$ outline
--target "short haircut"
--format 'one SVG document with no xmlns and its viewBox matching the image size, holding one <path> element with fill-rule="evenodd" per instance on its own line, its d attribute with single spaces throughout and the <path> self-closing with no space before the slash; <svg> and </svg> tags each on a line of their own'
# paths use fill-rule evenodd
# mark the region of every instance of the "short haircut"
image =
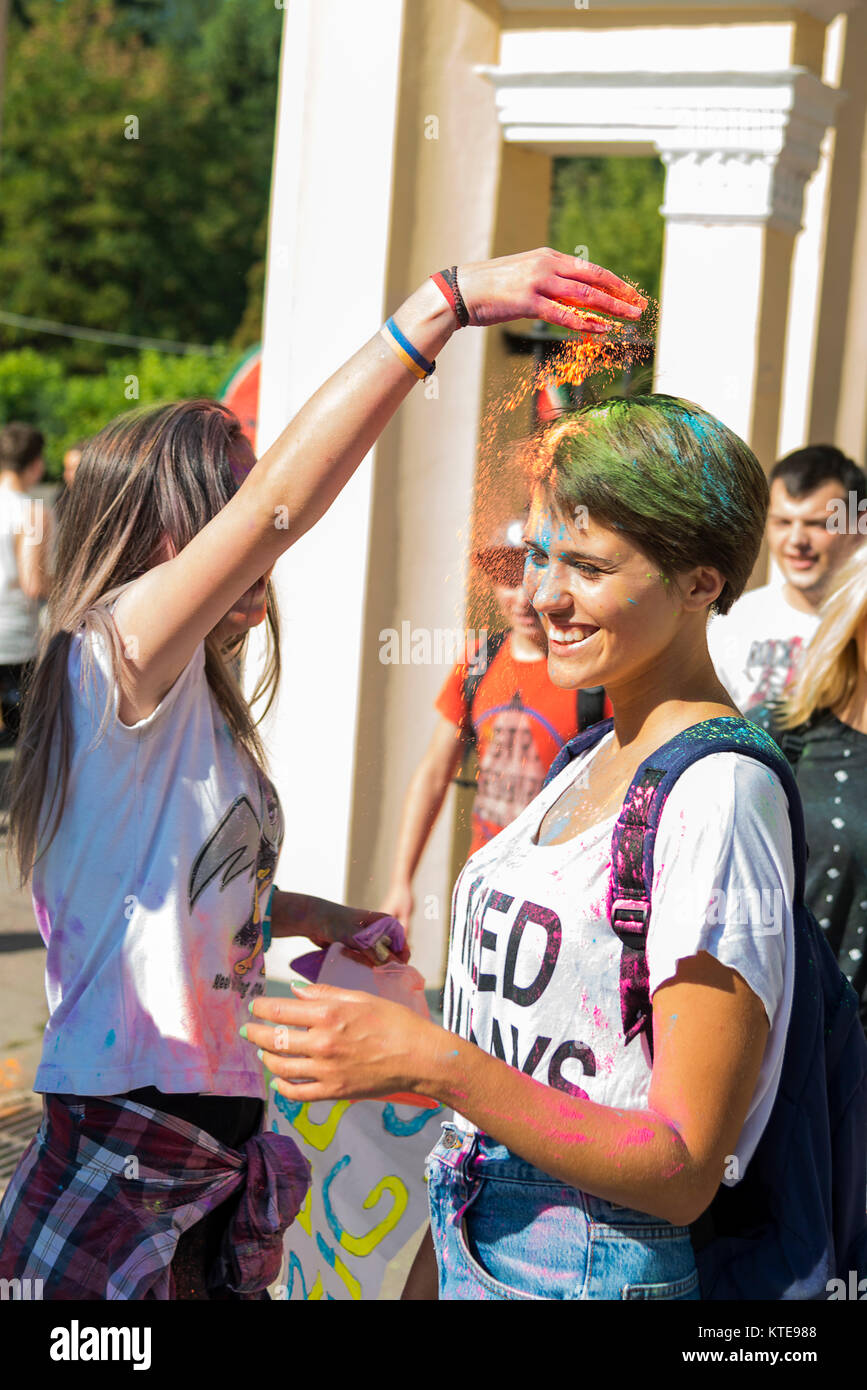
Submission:
<svg viewBox="0 0 867 1390">
<path fill-rule="evenodd" d="M 830 481 L 838 482 L 844 495 L 854 491 L 859 501 L 867 497 L 867 474 L 838 448 L 832 445 L 810 445 L 790 453 L 776 463 L 769 476 L 769 482 L 781 481 L 790 496 L 801 499 Z"/>
<path fill-rule="evenodd" d="M 565 519 L 575 516 L 577 505 L 585 506 L 591 518 L 630 537 L 657 566 L 666 579 L 697 566 L 710 565 L 720 570 L 726 583 L 710 609 L 725 614 L 744 589 L 761 547 L 768 506 L 768 485 L 761 466 L 748 446 L 721 422 L 691 402 L 658 394 L 628 398 L 614 397 L 562 417 L 530 442 L 527 460 L 530 476 L 554 510 Z"/>
<path fill-rule="evenodd" d="M 38 429 L 22 422 L 10 422 L 0 430 L 0 468 L 11 470 L 19 474 L 42 455 L 44 444 L 44 436 Z"/>
</svg>

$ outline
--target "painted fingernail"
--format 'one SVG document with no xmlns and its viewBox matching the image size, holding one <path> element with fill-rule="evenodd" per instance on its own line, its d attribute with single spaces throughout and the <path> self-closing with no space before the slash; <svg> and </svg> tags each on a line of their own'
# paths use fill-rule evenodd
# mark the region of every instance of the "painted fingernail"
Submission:
<svg viewBox="0 0 867 1390">
<path fill-rule="evenodd" d="M 239 1029 L 239 1033 L 242 1038 L 247 1039 L 247 1029 L 248 1025 L 244 1023 Z"/>
<path fill-rule="evenodd" d="M 298 989 L 305 989 L 309 987 L 309 982 L 305 981 L 298 980 L 291 982 L 291 986 L 293 990 Z"/>
<path fill-rule="evenodd" d="M 248 1004 L 248 1010 L 252 1015 L 255 1000 L 251 1000 Z"/>
<path fill-rule="evenodd" d="M 257 1058 L 261 1061 L 264 1057 L 264 1052 L 260 1047 L 257 1051 Z"/>
<path fill-rule="evenodd" d="M 271 1089 L 278 1090 L 278 1085 L 279 1079 L 275 1077 L 269 1082 L 269 1088 Z"/>
</svg>

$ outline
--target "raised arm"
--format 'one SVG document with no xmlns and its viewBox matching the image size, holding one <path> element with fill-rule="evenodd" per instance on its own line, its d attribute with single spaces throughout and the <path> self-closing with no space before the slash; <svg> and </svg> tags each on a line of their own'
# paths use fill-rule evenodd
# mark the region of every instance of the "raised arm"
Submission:
<svg viewBox="0 0 867 1390">
<path fill-rule="evenodd" d="M 377 333 L 316 392 L 248 475 L 227 505 L 178 555 L 154 566 L 122 594 L 115 609 L 115 622 L 129 652 L 127 673 L 139 714 L 155 706 L 187 664 L 197 646 L 250 587 L 323 515 L 360 464 L 417 379 Z M 460 267 L 460 286 L 473 324 L 480 326 L 529 316 L 594 332 L 604 332 L 605 321 L 577 317 L 565 302 L 633 319 L 639 316 L 646 302 L 630 287 L 606 270 L 547 249 Z M 393 314 L 396 325 L 421 355 L 431 361 L 443 350 L 456 327 L 455 315 L 438 287 L 429 279 Z M 335 284 L 335 300 L 346 288 Z"/>
</svg>

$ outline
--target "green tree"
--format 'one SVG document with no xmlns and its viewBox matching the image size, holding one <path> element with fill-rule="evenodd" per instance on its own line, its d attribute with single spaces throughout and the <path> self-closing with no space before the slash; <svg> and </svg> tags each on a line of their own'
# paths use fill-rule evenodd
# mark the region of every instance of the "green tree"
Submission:
<svg viewBox="0 0 867 1390">
<path fill-rule="evenodd" d="M 659 159 L 650 157 L 597 156 L 561 158 L 553 161 L 551 222 L 552 247 L 572 254 L 578 246 L 587 247 L 586 258 L 611 269 L 622 277 L 635 282 L 654 299 L 658 299 L 662 256 L 663 220 L 658 210 L 663 199 L 664 169 Z"/>
<path fill-rule="evenodd" d="M 103 372 L 68 374 L 54 355 L 41 353 L 29 347 L 0 355 L 0 420 L 20 419 L 37 424 L 46 436 L 45 455 L 48 476 L 60 477 L 63 452 L 79 439 L 95 433 L 112 418 L 133 407 L 196 397 L 216 398 L 226 377 L 237 360 L 237 352 L 208 356 L 200 354 L 170 355 L 151 350 L 116 358 Z"/>
<path fill-rule="evenodd" d="M 193 33 L 181 7 L 167 0 L 68 0 L 48 4 L 31 2 L 24 5 L 25 22 L 12 24 L 4 123 L 3 198 L 0 216 L 0 302 L 11 312 L 130 334 L 209 344 L 230 340 L 248 308 L 248 274 L 262 254 L 256 239 L 268 206 L 282 10 L 241 0 L 210 0 L 209 15 Z M 106 350 L 93 344 L 57 339 L 52 348 L 72 369 L 97 371 L 106 360 Z M 24 329 L 0 325 L 0 347 L 44 346 L 44 339 Z M 198 19 L 204 7 L 196 0 L 192 8 Z"/>
</svg>

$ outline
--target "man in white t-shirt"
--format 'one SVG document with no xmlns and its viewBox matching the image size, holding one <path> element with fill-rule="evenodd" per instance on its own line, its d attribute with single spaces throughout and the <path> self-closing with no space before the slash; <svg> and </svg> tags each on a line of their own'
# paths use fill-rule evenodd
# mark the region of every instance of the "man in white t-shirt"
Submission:
<svg viewBox="0 0 867 1390">
<path fill-rule="evenodd" d="M 835 503 L 842 498 L 846 516 L 857 516 L 857 503 L 867 496 L 867 475 L 834 446 L 814 445 L 793 452 L 778 462 L 770 474 L 770 504 L 767 528 L 768 547 L 783 575 L 783 584 L 769 584 L 743 595 L 726 615 L 712 619 L 708 628 L 708 646 L 717 674 L 742 713 L 762 703 L 779 698 L 794 677 L 803 653 L 819 625 L 819 611 L 832 579 L 861 539 L 856 529 L 840 528 Z"/>
</svg>

